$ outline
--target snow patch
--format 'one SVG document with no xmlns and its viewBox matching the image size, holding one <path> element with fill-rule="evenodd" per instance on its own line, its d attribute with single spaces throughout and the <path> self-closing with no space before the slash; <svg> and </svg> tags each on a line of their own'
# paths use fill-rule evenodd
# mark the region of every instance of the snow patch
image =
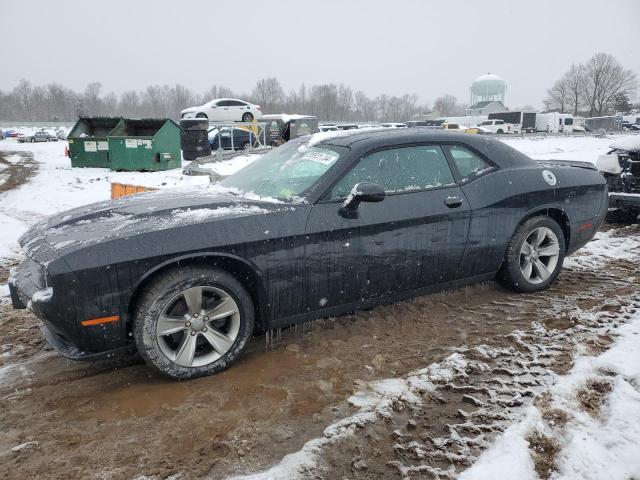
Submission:
<svg viewBox="0 0 640 480">
<path fill-rule="evenodd" d="M 254 206 L 243 205 L 245 206 L 241 206 L 212 208 L 190 209 L 177 209 L 172 211 L 171 213 L 174 219 L 183 220 L 202 220 L 222 216 L 231 215 L 236 216 L 268 213 L 268 210 Z"/>
</svg>

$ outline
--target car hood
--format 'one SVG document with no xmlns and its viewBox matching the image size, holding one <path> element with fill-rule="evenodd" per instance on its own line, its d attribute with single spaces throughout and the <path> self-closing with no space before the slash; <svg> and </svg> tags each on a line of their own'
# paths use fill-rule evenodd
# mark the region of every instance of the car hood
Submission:
<svg viewBox="0 0 640 480">
<path fill-rule="evenodd" d="M 124 239 L 147 232 L 157 232 L 243 217 L 261 215 L 293 208 L 289 204 L 273 200 L 256 198 L 248 199 L 215 186 L 203 186 L 142 193 L 115 200 L 97 203 L 57 214 L 37 224 L 21 237 L 19 241 L 26 255 L 43 263 L 89 246 L 119 239 Z M 48 254 L 41 255 L 45 249 Z"/>
</svg>

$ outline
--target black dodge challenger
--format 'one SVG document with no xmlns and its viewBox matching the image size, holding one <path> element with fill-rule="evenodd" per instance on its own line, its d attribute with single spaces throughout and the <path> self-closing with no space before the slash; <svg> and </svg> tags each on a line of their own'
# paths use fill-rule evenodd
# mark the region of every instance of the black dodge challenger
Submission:
<svg viewBox="0 0 640 480">
<path fill-rule="evenodd" d="M 191 378 L 218 372 L 239 356 L 253 333 L 439 290 L 496 278 L 515 291 L 532 292 L 547 288 L 559 275 L 565 255 L 577 250 L 593 237 L 607 211 L 607 187 L 603 178 L 590 163 L 533 160 L 497 140 L 474 135 L 413 129 L 401 130 L 332 132 L 301 138 L 275 149 L 215 186 L 146 193 L 75 209 L 52 217 L 28 231 L 20 241 L 27 256 L 9 281 L 14 308 L 31 308 L 41 320 L 45 338 L 66 358 L 95 359 L 135 348 L 150 366 L 173 378 Z"/>
</svg>

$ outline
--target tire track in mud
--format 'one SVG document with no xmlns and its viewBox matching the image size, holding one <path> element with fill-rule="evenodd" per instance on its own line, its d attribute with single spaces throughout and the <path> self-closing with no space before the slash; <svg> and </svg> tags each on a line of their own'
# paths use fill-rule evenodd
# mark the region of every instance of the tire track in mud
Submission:
<svg viewBox="0 0 640 480">
<path fill-rule="evenodd" d="M 4 167 L 0 169 L 0 194 L 18 187 L 27 182 L 28 179 L 36 173 L 38 169 L 38 165 L 35 161 L 32 152 L 18 151 L 0 151 L 0 164 Z M 5 157 L 19 155 L 22 159 L 18 162 L 11 162 Z"/>
<path fill-rule="evenodd" d="M 617 275 L 574 270 L 563 272 L 563 282 L 553 290 L 565 291 L 568 283 L 583 286 L 583 292 L 566 292 L 554 306 L 538 298 L 523 299 L 518 305 L 510 302 L 491 302 L 483 309 L 491 315 L 511 314 L 514 308 L 537 307 L 538 315 L 529 328 L 496 338 L 489 344 L 454 350 L 456 363 L 450 377 L 430 379 L 436 388 L 426 390 L 418 403 L 407 401 L 406 395 L 396 397 L 392 415 L 384 415 L 377 421 L 363 428 L 347 440 L 338 441 L 324 452 L 317 468 L 320 478 L 418 478 L 453 479 L 476 459 L 490 445 L 494 438 L 518 417 L 523 408 L 543 399 L 542 395 L 555 377 L 570 370 L 574 353 L 596 355 L 604 351 L 613 340 L 616 328 L 625 322 L 640 306 L 637 294 L 640 283 L 622 280 Z M 603 281 L 608 291 L 602 292 Z"/>
</svg>

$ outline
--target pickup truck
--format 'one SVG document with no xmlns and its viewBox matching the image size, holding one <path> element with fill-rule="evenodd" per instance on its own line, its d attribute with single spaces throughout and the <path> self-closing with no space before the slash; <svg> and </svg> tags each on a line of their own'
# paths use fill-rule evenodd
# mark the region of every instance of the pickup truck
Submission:
<svg viewBox="0 0 640 480">
<path fill-rule="evenodd" d="M 498 134 L 516 133 L 517 129 L 516 125 L 505 123 L 504 120 L 498 119 L 490 119 L 480 123 L 478 126 L 491 132 L 491 133 Z"/>
</svg>

